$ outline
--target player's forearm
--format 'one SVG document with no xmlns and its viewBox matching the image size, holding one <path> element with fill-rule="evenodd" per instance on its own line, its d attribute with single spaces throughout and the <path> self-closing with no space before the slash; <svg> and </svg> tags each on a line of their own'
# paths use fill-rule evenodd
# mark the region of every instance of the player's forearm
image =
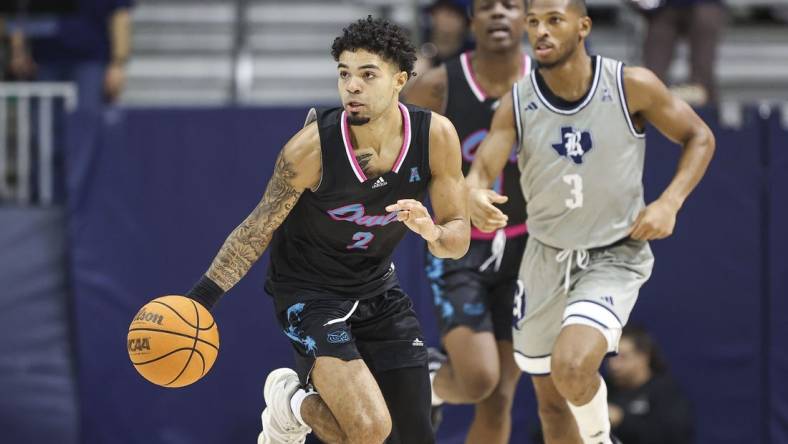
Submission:
<svg viewBox="0 0 788 444">
<path fill-rule="evenodd" d="M 508 159 L 511 148 L 507 150 L 503 150 L 499 147 L 511 147 L 513 142 L 497 133 L 490 133 L 478 149 L 466 179 L 466 185 L 471 189 L 490 189 L 503 170 Z"/>
<path fill-rule="evenodd" d="M 265 233 L 250 226 L 248 220 L 237 227 L 227 238 L 211 264 L 205 275 L 212 279 L 222 290 L 227 291 L 237 284 L 259 258 L 270 242 L 273 232 Z"/>
<path fill-rule="evenodd" d="M 131 17 L 128 9 L 120 9 L 115 12 L 110 19 L 111 55 L 111 63 L 120 64 L 125 64 L 130 56 L 131 46 Z"/>
<path fill-rule="evenodd" d="M 428 247 L 431 254 L 436 257 L 443 258 L 458 259 L 464 256 L 467 252 L 470 242 L 470 225 L 467 219 L 457 218 L 436 226 L 437 238 L 428 242 Z"/>
<path fill-rule="evenodd" d="M 697 185 L 705 173 L 715 150 L 715 137 L 706 125 L 695 132 L 685 143 L 676 174 L 667 188 L 659 198 L 669 202 L 677 209 L 680 209 L 687 197 Z"/>
<path fill-rule="evenodd" d="M 267 247 L 275 231 L 284 221 L 300 197 L 302 190 L 295 189 L 290 181 L 296 176 L 295 167 L 284 155 L 280 154 L 272 177 L 260 202 L 254 210 L 228 237 L 213 261 L 206 275 L 225 291 L 229 290 L 245 275 Z"/>
<path fill-rule="evenodd" d="M 474 161 L 465 180 L 466 180 L 466 185 L 470 191 L 470 189 L 489 189 L 494 182 L 495 178 L 485 165 L 481 162 Z"/>
</svg>

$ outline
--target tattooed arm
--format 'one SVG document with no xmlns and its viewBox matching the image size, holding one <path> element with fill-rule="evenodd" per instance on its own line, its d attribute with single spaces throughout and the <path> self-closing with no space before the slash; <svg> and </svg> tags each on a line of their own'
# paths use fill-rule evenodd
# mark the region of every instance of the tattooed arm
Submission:
<svg viewBox="0 0 788 444">
<path fill-rule="evenodd" d="M 415 79 L 412 85 L 409 85 L 402 94 L 404 102 L 429 109 L 440 114 L 444 114 L 446 109 L 448 76 L 445 65 L 441 65 L 431 69 Z"/>
<path fill-rule="evenodd" d="M 319 135 L 317 125 L 312 123 L 300 131 L 287 143 L 278 156 L 273 174 L 268 184 L 262 199 L 253 211 L 246 218 L 227 238 L 210 266 L 206 275 L 225 291 L 233 287 L 248 271 L 259 258 L 267 247 L 275 230 L 280 226 L 294 206 L 305 189 L 313 189 L 318 185 L 321 175 L 321 156 Z"/>
</svg>

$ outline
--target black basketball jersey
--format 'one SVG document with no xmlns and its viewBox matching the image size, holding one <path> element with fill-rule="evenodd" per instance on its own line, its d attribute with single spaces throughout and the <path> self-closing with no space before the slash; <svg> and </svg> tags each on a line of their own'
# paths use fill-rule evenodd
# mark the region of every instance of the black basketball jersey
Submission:
<svg viewBox="0 0 788 444">
<path fill-rule="evenodd" d="M 429 133 L 431 112 L 414 106 L 398 104 L 402 114 L 403 144 L 391 171 L 374 178 L 367 177 L 356 159 L 345 111 L 341 108 L 318 111 L 317 115 L 322 157 L 322 178 L 316 190 L 304 192 L 284 222 L 274 234 L 270 246 L 271 257 L 266 288 L 275 298 L 280 307 L 308 299 L 360 299 L 376 296 L 398 284 L 391 258 L 394 249 L 409 229 L 396 219 L 396 213 L 388 213 L 384 208 L 400 199 L 423 199 L 431 177 L 429 158 Z"/>
<path fill-rule="evenodd" d="M 448 78 L 448 97 L 445 115 L 454 125 L 458 133 L 461 143 L 463 162 L 463 173 L 467 175 L 478 148 L 488 132 L 495 111 L 499 103 L 499 98 L 488 96 L 476 80 L 472 69 L 470 52 L 466 52 L 445 62 Z M 510 197 L 506 203 L 498 206 L 509 218 L 505 232 L 511 237 L 525 233 L 526 212 L 524 200 L 520 185 L 520 172 L 517 165 L 516 148 L 515 144 L 502 174 L 496 179 L 493 188 L 498 193 Z M 494 233 L 483 233 L 474 227 L 471 234 L 473 239 L 492 239 Z M 523 53 L 523 76 L 531 71 L 531 58 Z"/>
</svg>

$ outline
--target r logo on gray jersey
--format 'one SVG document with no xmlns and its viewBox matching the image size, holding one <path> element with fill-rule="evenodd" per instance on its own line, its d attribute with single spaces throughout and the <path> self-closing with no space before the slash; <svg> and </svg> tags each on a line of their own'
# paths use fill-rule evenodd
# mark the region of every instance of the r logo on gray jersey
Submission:
<svg viewBox="0 0 788 444">
<path fill-rule="evenodd" d="M 591 136 L 588 131 L 584 131 L 576 130 L 572 127 L 561 127 L 561 142 L 551 145 L 560 156 L 569 158 L 576 164 L 582 164 L 584 155 L 593 148 Z"/>
</svg>

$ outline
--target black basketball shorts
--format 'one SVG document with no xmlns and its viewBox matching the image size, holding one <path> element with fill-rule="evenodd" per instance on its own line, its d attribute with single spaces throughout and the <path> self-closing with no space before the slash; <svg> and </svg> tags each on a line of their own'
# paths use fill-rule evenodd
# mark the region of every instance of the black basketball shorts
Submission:
<svg viewBox="0 0 788 444">
<path fill-rule="evenodd" d="M 432 290 L 435 313 L 442 337 L 458 326 L 466 326 L 477 332 L 492 331 L 497 340 L 512 340 L 513 306 L 514 297 L 518 289 L 518 273 L 528 235 L 507 238 L 499 266 L 496 272 L 495 260 L 490 260 L 493 255 L 492 241 L 480 240 L 472 240 L 468 253 L 463 258 L 455 260 L 436 258 L 427 252 L 426 272 Z"/>
<path fill-rule="evenodd" d="M 363 359 L 373 374 L 401 368 L 426 366 L 427 353 L 420 324 L 413 309 L 412 302 L 398 285 L 382 294 L 367 299 L 353 300 L 331 298 L 307 300 L 293 304 L 277 314 L 285 335 L 291 340 L 296 356 L 296 370 L 302 383 L 306 385 L 317 357 L 326 356 L 347 360 Z"/>
</svg>

